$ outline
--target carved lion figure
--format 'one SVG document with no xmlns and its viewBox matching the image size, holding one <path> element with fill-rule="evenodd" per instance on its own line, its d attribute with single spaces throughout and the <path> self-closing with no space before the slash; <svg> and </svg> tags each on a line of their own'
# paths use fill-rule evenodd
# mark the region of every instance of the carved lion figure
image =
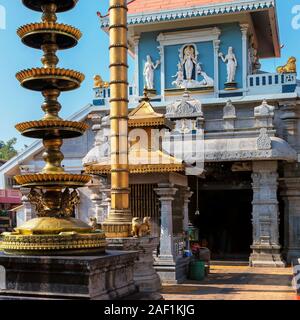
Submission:
<svg viewBox="0 0 300 320">
<path fill-rule="evenodd" d="M 142 223 L 140 219 L 136 217 L 132 219 L 132 236 L 137 238 L 140 237 L 144 237 L 151 234 L 151 226 L 150 222 L 151 218 L 150 217 L 146 217 L 142 220 L 144 221 Z"/>
<path fill-rule="evenodd" d="M 287 64 L 283 66 L 281 66 L 276 69 L 278 74 L 279 73 L 281 74 L 284 73 L 296 73 L 297 68 L 296 67 L 296 61 L 297 61 L 295 57 L 290 57 L 288 60 Z"/>
<path fill-rule="evenodd" d="M 100 230 L 101 228 L 101 224 L 98 224 L 97 219 L 96 217 L 91 217 L 90 216 L 89 221 L 90 219 L 89 226 L 91 226 L 94 231 L 96 230 Z"/>
<path fill-rule="evenodd" d="M 103 80 L 101 76 L 99 75 L 95 75 L 94 78 L 94 87 L 97 88 L 105 88 L 109 87 L 109 83 L 104 81 Z"/>
</svg>

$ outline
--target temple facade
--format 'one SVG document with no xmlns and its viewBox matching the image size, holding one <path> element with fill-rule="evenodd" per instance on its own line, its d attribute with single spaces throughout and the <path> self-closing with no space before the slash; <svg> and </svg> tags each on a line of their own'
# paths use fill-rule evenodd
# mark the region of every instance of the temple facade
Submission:
<svg viewBox="0 0 300 320">
<path fill-rule="evenodd" d="M 298 204 L 297 178 L 298 170 L 298 90 L 295 58 L 291 57 L 285 66 L 279 67 L 272 74 L 261 70 L 261 59 L 280 57 L 280 43 L 275 1 L 214 1 L 192 0 L 181 3 L 169 1 L 159 4 L 153 1 L 136 0 L 129 5 L 129 49 L 135 61 L 135 83 L 129 90 L 130 103 L 134 106 L 146 87 L 151 95 L 151 103 L 175 124 L 164 136 L 164 149 L 186 165 L 184 174 L 187 181 L 184 192 L 174 191 L 172 183 L 167 186 L 173 212 L 173 223 L 178 213 L 178 200 L 188 206 L 188 218 L 180 211 L 182 221 L 189 221 L 200 230 L 200 237 L 210 248 L 215 258 L 236 259 L 249 259 L 252 266 L 283 266 L 299 255 Z M 109 98 L 109 88 L 95 88 L 97 98 L 95 104 L 107 106 Z M 107 18 L 101 18 L 102 28 L 106 31 L 108 24 Z"/>
<path fill-rule="evenodd" d="M 199 229 L 200 240 L 211 250 L 213 259 L 249 260 L 250 265 L 282 267 L 300 256 L 300 171 L 298 154 L 300 150 L 299 93 L 295 58 L 291 57 L 287 64 L 270 73 L 264 72 L 260 63 L 262 59 L 280 57 L 280 44 L 275 2 L 254 0 L 225 1 L 191 0 L 182 2 L 167 0 L 160 2 L 148 0 L 136 0 L 129 4 L 128 21 L 129 51 L 134 60 L 134 83 L 130 84 L 128 94 L 131 110 L 145 109 L 140 119 L 155 117 L 157 121 L 155 127 L 161 129 L 159 120 L 164 122 L 164 128 L 158 148 L 161 153 L 154 165 L 149 158 L 149 150 L 141 163 L 134 163 L 135 156 L 130 159 L 131 210 L 134 217 L 151 217 L 153 222 L 152 232 L 160 238 L 156 263 L 157 269 L 166 279 L 179 281 L 185 273 L 187 262 L 183 257 L 183 251 L 186 244 L 185 234 L 190 224 Z M 80 172 L 90 165 L 102 164 L 89 186 L 81 189 L 81 204 L 73 214 L 86 221 L 92 216 L 102 223 L 110 210 L 110 189 L 109 164 L 110 159 L 109 84 L 96 75 L 94 83 L 95 96 L 92 104 L 72 116 L 73 120 L 84 120 L 90 124 L 90 130 L 81 138 L 67 141 L 63 151 L 65 155 L 64 165 L 67 171 Z M 9 188 L 12 176 L 20 172 L 36 172 L 40 168 L 42 144 L 36 143 L 0 168 L 1 182 L 0 188 Z M 24 204 L 18 215 L 20 221 L 30 219 L 35 212 L 26 199 L 26 190 L 22 190 Z M 108 32 L 108 17 L 101 17 L 100 21 L 103 32 Z M 137 119 L 138 114 L 132 113 L 137 128 L 144 128 L 143 121 Z M 145 87 L 150 101 L 143 99 Z"/>
</svg>

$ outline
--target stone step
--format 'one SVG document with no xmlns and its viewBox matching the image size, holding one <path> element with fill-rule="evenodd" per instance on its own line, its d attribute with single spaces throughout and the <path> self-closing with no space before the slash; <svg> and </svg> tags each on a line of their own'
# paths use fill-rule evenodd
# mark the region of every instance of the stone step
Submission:
<svg viewBox="0 0 300 320">
<path fill-rule="evenodd" d="M 241 260 L 243 261 L 233 260 L 211 260 L 210 265 L 213 266 L 245 266 L 249 266 L 249 261 Z"/>
</svg>

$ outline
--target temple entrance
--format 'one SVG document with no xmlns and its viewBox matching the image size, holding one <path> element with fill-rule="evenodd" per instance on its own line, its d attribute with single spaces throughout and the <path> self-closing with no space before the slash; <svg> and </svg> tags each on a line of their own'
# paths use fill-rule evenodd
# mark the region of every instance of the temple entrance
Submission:
<svg viewBox="0 0 300 320">
<path fill-rule="evenodd" d="M 252 205 L 253 193 L 251 185 L 251 172 L 231 172 L 231 164 L 226 164 L 210 169 L 205 179 L 200 179 L 198 191 L 200 215 L 195 215 L 196 207 L 196 195 L 194 196 L 190 208 L 190 220 L 199 230 L 199 239 L 203 246 L 207 247 L 211 250 L 212 260 L 227 260 L 248 261 L 251 252 L 252 236 Z M 194 177 L 190 179 L 192 191 L 196 194 L 196 178 Z"/>
<path fill-rule="evenodd" d="M 212 259 L 248 260 L 250 253 L 250 246 L 252 243 L 252 227 L 251 216 L 252 206 L 251 204 L 252 190 L 220 190 L 208 191 L 202 190 L 199 197 L 200 203 L 200 216 L 195 218 L 195 224 L 199 229 L 199 235 L 201 242 L 207 242 L 207 246 L 211 251 L 212 255 Z"/>
</svg>

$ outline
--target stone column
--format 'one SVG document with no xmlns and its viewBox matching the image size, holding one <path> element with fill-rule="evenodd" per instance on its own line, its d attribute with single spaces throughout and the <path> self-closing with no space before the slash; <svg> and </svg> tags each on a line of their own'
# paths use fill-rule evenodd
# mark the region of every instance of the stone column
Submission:
<svg viewBox="0 0 300 320">
<path fill-rule="evenodd" d="M 246 95 L 247 91 L 247 85 L 248 67 L 248 28 L 249 28 L 248 24 L 242 24 L 240 25 L 242 36 L 242 48 L 243 62 L 242 69 L 243 67 L 242 73 L 243 81 L 243 85 L 244 95 Z"/>
<path fill-rule="evenodd" d="M 91 216 L 96 217 L 99 224 L 103 223 L 108 216 L 110 209 L 110 185 L 105 177 L 93 176 L 92 180 L 88 187 L 90 191 L 90 199 L 92 203 L 88 211 L 88 216 L 91 217 Z"/>
<path fill-rule="evenodd" d="M 193 193 L 194 192 L 191 192 L 189 187 L 188 186 L 184 192 L 184 196 L 183 211 L 183 230 L 186 232 L 188 232 L 189 218 L 189 208 L 190 198 L 192 197 Z"/>
<path fill-rule="evenodd" d="M 213 41 L 214 49 L 214 74 L 215 92 L 215 96 L 218 97 L 219 91 L 219 58 L 220 40 L 215 40 Z"/>
<path fill-rule="evenodd" d="M 161 205 L 161 228 L 160 245 L 160 249 L 159 260 L 169 260 L 174 261 L 173 250 L 173 225 L 172 208 L 172 204 L 175 195 L 177 191 L 177 188 L 174 188 L 172 184 L 158 184 L 158 188 L 153 190 L 158 194 Z"/>
<path fill-rule="evenodd" d="M 300 177 L 287 177 L 282 179 L 280 184 L 281 188 L 281 195 L 284 201 L 284 230 L 284 253 L 287 263 L 298 263 L 298 259 L 300 256 Z"/>
<path fill-rule="evenodd" d="M 184 196 L 183 211 L 183 230 L 186 236 L 186 250 L 190 251 L 190 244 L 188 231 L 189 221 L 189 208 L 190 198 L 192 197 L 193 193 L 194 192 L 191 192 L 189 187 L 188 186 L 184 192 Z"/>
<path fill-rule="evenodd" d="M 284 102 L 280 102 L 279 108 L 280 110 L 280 117 L 283 123 L 283 137 L 298 153 L 300 152 L 300 148 L 299 137 L 300 136 L 298 126 L 299 128 L 299 117 L 300 119 L 298 108 L 299 110 L 299 105 L 300 104 L 295 101 L 288 101 Z"/>
<path fill-rule="evenodd" d="M 110 211 L 111 206 L 110 189 L 111 188 L 107 181 L 102 181 L 102 186 L 100 187 L 100 191 L 102 194 L 102 200 L 100 206 L 102 209 L 103 213 L 103 217 L 105 220 L 108 216 Z"/>
<path fill-rule="evenodd" d="M 165 51 L 164 46 L 161 45 L 159 48 L 160 57 L 161 65 L 161 75 L 160 73 L 161 81 L 161 94 L 160 92 L 162 102 L 166 101 L 165 100 Z"/>
<path fill-rule="evenodd" d="M 136 97 L 137 99 L 140 95 L 139 77 L 139 45 L 140 35 L 135 35 L 133 38 L 134 43 L 135 55 L 135 79 L 134 77 L 135 85 L 135 91 Z"/>
<path fill-rule="evenodd" d="M 253 230 L 253 244 L 251 247 L 253 251 L 250 257 L 250 265 L 256 267 L 284 267 L 285 265 L 281 257 L 280 251 L 281 247 L 279 243 L 279 213 L 277 195 L 278 178 L 277 167 L 277 161 L 254 161 L 253 164 L 252 182 L 253 190 L 253 210 L 252 214 Z"/>
<path fill-rule="evenodd" d="M 173 222 L 173 215 L 172 204 L 175 195 L 178 190 L 173 184 L 165 183 L 167 184 L 158 184 L 158 188 L 154 189 L 158 196 L 161 204 L 161 225 L 160 248 L 160 253 L 154 265 L 163 283 L 168 284 L 174 284 L 181 283 L 185 281 L 187 277 L 190 258 L 188 257 L 176 256 L 174 249 Z"/>
<path fill-rule="evenodd" d="M 91 192 L 90 199 L 93 205 L 89 214 L 91 214 L 96 218 L 98 223 L 100 223 L 104 221 L 103 214 L 103 210 L 101 206 L 102 200 L 100 189 L 100 181 L 99 177 L 93 177 L 92 183 L 88 185 L 88 189 L 89 188 Z"/>
<path fill-rule="evenodd" d="M 23 223 L 28 221 L 34 218 L 35 216 L 35 211 L 30 202 L 27 196 L 29 195 L 30 189 L 25 188 L 21 188 L 22 197 L 21 200 L 24 207 L 24 212 Z M 17 219 L 17 225 L 19 225 L 18 220 L 18 216 Z"/>
</svg>

